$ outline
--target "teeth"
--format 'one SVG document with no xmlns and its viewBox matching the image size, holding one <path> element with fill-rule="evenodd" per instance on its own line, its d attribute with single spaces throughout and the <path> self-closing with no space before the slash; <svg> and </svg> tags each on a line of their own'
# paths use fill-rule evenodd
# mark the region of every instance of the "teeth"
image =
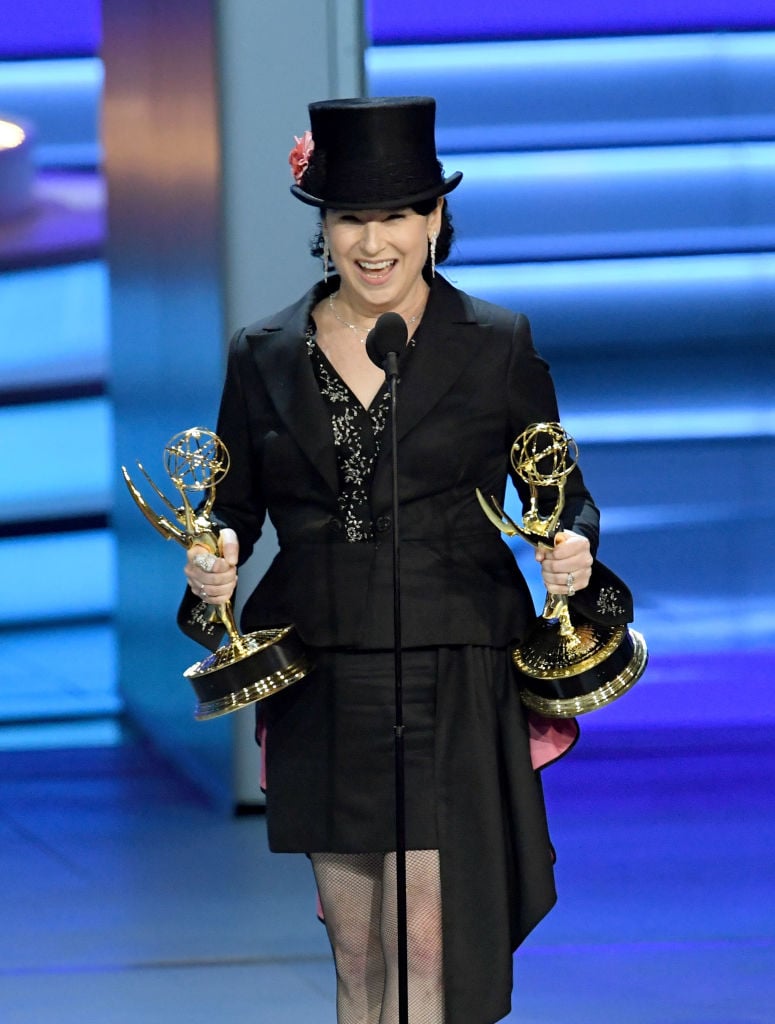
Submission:
<svg viewBox="0 0 775 1024">
<path fill-rule="evenodd" d="M 359 265 L 365 270 L 370 271 L 377 271 L 386 269 L 393 265 L 394 261 L 392 260 L 385 260 L 378 262 L 373 262 L 359 261 Z"/>
</svg>

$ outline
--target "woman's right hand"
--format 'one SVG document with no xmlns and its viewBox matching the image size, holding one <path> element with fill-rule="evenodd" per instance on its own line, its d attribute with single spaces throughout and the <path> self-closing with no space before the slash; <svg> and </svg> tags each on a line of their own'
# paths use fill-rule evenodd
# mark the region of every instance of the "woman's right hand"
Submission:
<svg viewBox="0 0 775 1024">
<path fill-rule="evenodd" d="M 224 527 L 220 532 L 220 541 L 221 553 L 220 557 L 213 555 L 205 546 L 194 544 L 187 552 L 187 558 L 184 571 L 192 592 L 201 600 L 210 605 L 223 605 L 231 599 L 237 584 L 237 567 L 239 552 L 239 544 L 235 531 Z"/>
</svg>

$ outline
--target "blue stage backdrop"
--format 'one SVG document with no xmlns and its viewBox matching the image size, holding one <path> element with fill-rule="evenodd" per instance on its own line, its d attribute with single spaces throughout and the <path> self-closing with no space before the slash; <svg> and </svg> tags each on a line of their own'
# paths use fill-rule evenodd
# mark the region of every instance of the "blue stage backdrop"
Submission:
<svg viewBox="0 0 775 1024">
<path fill-rule="evenodd" d="M 4 652 L 5 684 L 0 691 L 0 721 L 11 725 L 0 731 L 0 745 L 39 744 L 114 742 L 118 735 L 115 718 L 122 704 L 116 688 L 115 607 L 115 554 L 110 518 L 115 467 L 111 400 L 109 396 L 108 277 L 102 254 L 104 231 L 104 191 L 100 169 L 99 116 L 102 86 L 100 0 L 8 0 L 0 17 L 0 111 L 32 126 L 35 145 L 34 207 L 0 226 L 0 548 L 21 583 L 13 599 L 0 597 L 0 636 Z M 33 737 L 23 726 L 37 722 Z"/>
<path fill-rule="evenodd" d="M 465 180 L 450 202 L 458 239 L 444 273 L 463 289 L 529 315 L 539 350 L 551 363 L 565 425 L 578 440 L 585 477 L 603 512 L 601 558 L 630 583 L 636 599 L 636 626 L 646 634 L 652 658 L 644 680 L 626 698 L 584 721 L 595 728 L 773 719 L 769 680 L 775 653 L 775 585 L 761 574 L 757 559 L 772 548 L 770 523 L 775 512 L 775 345 L 775 272 L 773 66 L 775 31 L 750 31 L 775 23 L 774 3 L 693 0 L 636 7 L 616 0 L 588 5 L 549 0 L 542 5 L 370 0 L 371 38 L 367 66 L 370 95 L 435 95 L 440 156 L 447 172 L 464 170 Z M 530 551 L 514 548 L 539 603 L 543 594 Z M 513 493 L 508 506 L 513 516 L 521 514 Z M 733 681 L 745 679 L 745 701 Z"/>
<path fill-rule="evenodd" d="M 4 3 L 0 20 L 0 59 L 86 56 L 95 54 L 99 50 L 101 31 L 101 0 L 25 0 L 18 2 L 8 0 Z"/>
<path fill-rule="evenodd" d="M 771 0 L 659 0 L 655 3 L 637 5 L 628 0 L 597 0 L 593 3 L 546 0 L 540 3 L 472 2 L 468 0 L 424 0 L 423 4 L 408 0 L 367 0 L 368 26 L 372 42 L 377 45 L 422 42 L 489 40 L 639 34 L 659 34 L 721 30 L 762 29 L 775 26 L 775 8 Z"/>
</svg>

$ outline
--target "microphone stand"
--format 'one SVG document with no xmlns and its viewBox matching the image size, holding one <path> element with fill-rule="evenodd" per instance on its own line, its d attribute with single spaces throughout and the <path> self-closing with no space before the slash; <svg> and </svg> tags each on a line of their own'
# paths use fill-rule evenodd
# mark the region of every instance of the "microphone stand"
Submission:
<svg viewBox="0 0 775 1024">
<path fill-rule="evenodd" d="M 406 877 L 405 751 L 404 746 L 401 612 L 398 478 L 397 413 L 398 352 L 387 352 L 384 366 L 390 389 L 391 419 L 391 437 L 393 553 L 394 645 L 395 669 L 395 714 L 394 737 L 396 842 L 396 892 L 399 1024 L 409 1024 L 408 1007 L 408 937 Z"/>
<path fill-rule="evenodd" d="M 394 644 L 395 672 L 395 714 L 394 737 L 395 787 L 397 961 L 398 975 L 398 1008 L 399 1024 L 408 1024 L 408 939 L 406 873 L 406 832 L 404 740 L 400 587 L 397 409 L 397 393 L 399 352 L 406 348 L 408 333 L 407 324 L 400 315 L 394 312 L 388 312 L 381 315 L 366 339 L 366 350 L 370 359 L 385 372 L 390 394 L 392 451 L 391 456 L 392 485 Z"/>
</svg>

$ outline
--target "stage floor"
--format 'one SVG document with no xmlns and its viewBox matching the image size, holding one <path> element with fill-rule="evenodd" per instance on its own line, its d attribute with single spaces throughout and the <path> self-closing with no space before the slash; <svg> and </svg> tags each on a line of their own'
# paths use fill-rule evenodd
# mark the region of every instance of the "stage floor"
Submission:
<svg viewBox="0 0 775 1024">
<path fill-rule="evenodd" d="M 262 817 L 224 818 L 139 744 L 113 748 L 0 754 L 0 870 L 3 879 L 0 942 L 0 1020 L 5 1024 L 73 1024 L 96 1019 L 102 1024 L 225 1024 L 252 1021 L 274 1024 L 334 1024 L 333 974 L 324 930 L 314 916 L 314 887 L 305 857 L 268 854 Z M 775 1001 L 775 727 L 705 730 L 691 737 L 667 730 L 594 732 L 544 778 L 558 863 L 559 904 L 516 956 L 513 1022 L 538 1024 L 772 1024 Z"/>
</svg>

